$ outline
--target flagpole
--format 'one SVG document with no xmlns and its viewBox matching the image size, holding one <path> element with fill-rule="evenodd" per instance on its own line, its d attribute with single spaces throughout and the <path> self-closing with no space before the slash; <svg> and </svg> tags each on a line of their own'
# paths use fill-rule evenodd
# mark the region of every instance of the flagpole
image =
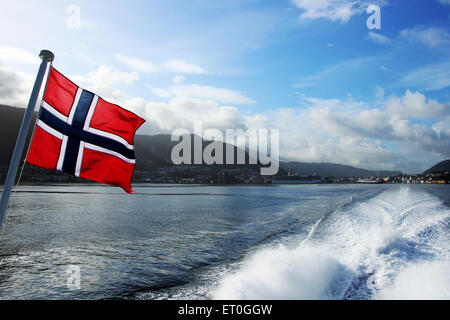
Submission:
<svg viewBox="0 0 450 320">
<path fill-rule="evenodd" d="M 51 64 L 54 59 L 54 54 L 50 51 L 46 50 L 42 50 L 39 55 L 42 60 L 34 85 L 29 101 L 21 126 L 9 168 L 0 203 L 0 233 L 2 230 L 4 221 L 9 200 L 16 176 L 18 168 L 25 144 L 27 135 L 30 127 L 34 111 L 39 101 L 38 101 L 42 86 L 45 87 L 44 78 L 47 71 L 47 67 Z"/>
</svg>

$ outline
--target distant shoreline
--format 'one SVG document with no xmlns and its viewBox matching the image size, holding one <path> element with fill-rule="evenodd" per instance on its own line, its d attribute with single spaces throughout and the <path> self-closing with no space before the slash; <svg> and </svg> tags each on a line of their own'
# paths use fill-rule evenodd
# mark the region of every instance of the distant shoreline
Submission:
<svg viewBox="0 0 450 320">
<path fill-rule="evenodd" d="M 131 185 L 137 187 L 142 185 L 156 187 L 170 187 L 179 186 L 188 187 L 186 186 L 195 187 L 204 187 L 208 186 L 213 187 L 222 187 L 256 186 L 272 187 L 285 186 L 299 186 L 322 185 L 421 185 L 434 186 L 438 185 L 445 186 L 450 186 L 450 183 L 375 183 L 365 183 L 343 182 L 321 183 L 291 184 L 277 183 L 255 184 L 257 183 L 249 184 L 223 184 L 189 183 L 179 183 L 157 182 L 135 182 Z M 69 185 L 80 186 L 84 185 L 89 186 L 95 186 L 105 188 L 110 188 L 115 186 L 104 185 L 93 181 L 82 181 L 78 182 L 74 181 L 68 182 L 47 182 L 43 181 L 37 182 L 26 181 L 20 183 L 19 186 L 71 186 Z M 3 182 L 0 186 L 3 192 Z"/>
</svg>

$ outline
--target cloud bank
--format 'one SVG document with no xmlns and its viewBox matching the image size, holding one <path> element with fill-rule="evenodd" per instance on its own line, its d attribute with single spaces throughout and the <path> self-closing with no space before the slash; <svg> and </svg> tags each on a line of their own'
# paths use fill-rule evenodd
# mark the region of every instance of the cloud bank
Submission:
<svg viewBox="0 0 450 320">
<path fill-rule="evenodd" d="M 323 99 L 302 95 L 297 107 L 272 109 L 267 111 L 249 113 L 244 111 L 247 104 L 257 104 L 257 102 L 239 92 L 227 89 L 188 83 L 184 76 L 177 75 L 172 79 L 173 85 L 167 89 L 153 88 L 152 93 L 157 95 L 160 101 L 136 96 L 128 91 L 140 78 L 138 71 L 126 72 L 119 70 L 112 66 L 101 65 L 84 76 L 68 76 L 75 82 L 107 99 L 133 111 L 145 118 L 147 122 L 138 133 L 144 134 L 171 133 L 174 129 L 184 128 L 192 131 L 195 121 L 203 121 L 203 128 L 234 129 L 238 128 L 247 129 L 278 129 L 280 134 L 280 154 L 282 159 L 312 162 L 331 162 L 352 165 L 369 169 L 394 169 L 409 172 L 419 172 L 441 159 L 450 157 L 450 103 L 437 101 L 429 98 L 421 91 L 406 90 L 403 95 L 386 97 L 383 89 L 377 86 L 374 102 L 349 99 Z M 0 103 L 16 106 L 25 106 L 30 94 L 34 77 L 0 64 Z M 432 70 L 450 70 L 439 65 L 434 67 L 423 67 L 402 81 L 424 78 L 440 79 Z M 439 88 L 449 84 L 443 80 L 450 78 L 444 75 Z M 24 61 L 29 61 L 24 54 Z"/>
</svg>

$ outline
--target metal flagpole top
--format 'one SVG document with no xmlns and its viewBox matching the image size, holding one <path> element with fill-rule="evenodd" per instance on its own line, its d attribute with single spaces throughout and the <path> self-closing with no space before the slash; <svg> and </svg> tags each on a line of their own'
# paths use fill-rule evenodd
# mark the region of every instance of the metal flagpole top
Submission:
<svg viewBox="0 0 450 320">
<path fill-rule="evenodd" d="M 40 51 L 39 57 L 43 60 L 45 59 L 50 62 L 54 60 L 54 55 L 51 51 L 47 50 L 41 50 L 41 53 Z"/>
</svg>

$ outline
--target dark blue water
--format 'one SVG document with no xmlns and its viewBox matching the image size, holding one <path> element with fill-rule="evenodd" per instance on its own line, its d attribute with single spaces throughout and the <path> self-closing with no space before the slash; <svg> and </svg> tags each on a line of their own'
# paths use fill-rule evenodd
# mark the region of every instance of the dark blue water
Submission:
<svg viewBox="0 0 450 320">
<path fill-rule="evenodd" d="M 249 186 L 136 185 L 136 194 L 131 196 L 116 188 L 93 185 L 56 185 L 52 186 L 24 186 L 14 195 L 5 231 L 0 243 L 0 299 L 93 299 L 118 297 L 136 299 L 185 298 L 205 299 L 216 298 L 256 299 L 263 298 L 355 298 L 359 299 L 392 297 L 405 291 L 401 276 L 404 269 L 416 265 L 425 274 L 431 267 L 439 276 L 439 270 L 448 266 L 448 222 L 450 211 L 444 203 L 449 187 L 365 185 Z M 74 266 L 80 267 L 80 289 L 71 290 L 67 285 L 67 269 Z M 432 292 L 448 292 L 450 284 L 444 275 L 434 280 L 440 285 Z M 435 265 L 419 265 L 428 260 Z"/>
</svg>

